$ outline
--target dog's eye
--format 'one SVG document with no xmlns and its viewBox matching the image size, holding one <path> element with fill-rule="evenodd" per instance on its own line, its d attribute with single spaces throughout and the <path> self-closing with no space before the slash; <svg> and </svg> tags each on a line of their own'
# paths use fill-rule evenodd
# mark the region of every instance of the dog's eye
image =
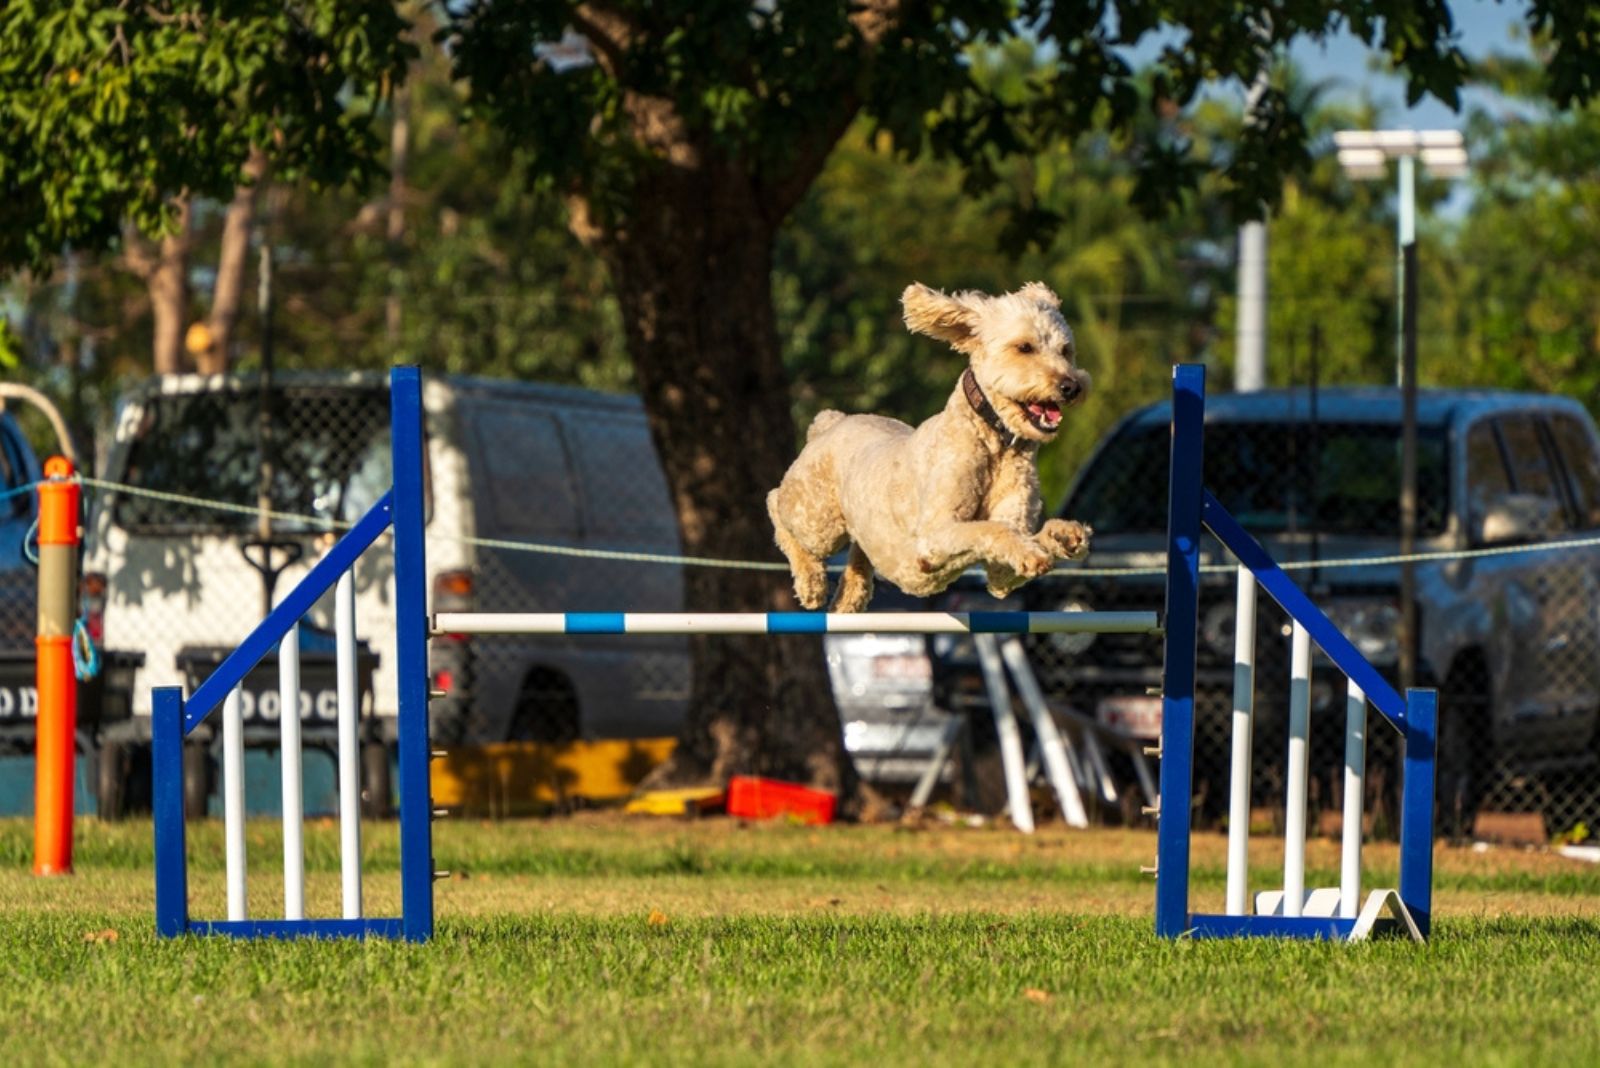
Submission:
<svg viewBox="0 0 1600 1068">
<path fill-rule="evenodd" d="M 1034 353 L 1036 347 L 1030 342 L 1018 342 L 1016 346 L 1017 351 L 1025 355 Z"/>
</svg>

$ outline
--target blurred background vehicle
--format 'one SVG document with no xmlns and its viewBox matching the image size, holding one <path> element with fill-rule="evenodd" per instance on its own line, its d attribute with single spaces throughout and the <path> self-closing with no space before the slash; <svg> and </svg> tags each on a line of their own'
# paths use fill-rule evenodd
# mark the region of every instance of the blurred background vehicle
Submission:
<svg viewBox="0 0 1600 1068">
<path fill-rule="evenodd" d="M 1600 458 L 1593 421 L 1576 401 L 1525 393 L 1425 389 L 1418 404 L 1417 552 L 1452 556 L 1415 562 L 1418 627 L 1413 685 L 1441 687 L 1440 806 L 1448 829 L 1465 835 L 1480 809 L 1542 810 L 1552 834 L 1595 816 L 1596 717 L 1600 715 L 1600 548 L 1584 543 L 1600 531 Z M 1365 389 L 1271 390 L 1214 396 L 1207 408 L 1205 484 L 1317 600 L 1366 656 L 1400 684 L 1400 493 L 1401 403 L 1397 390 Z M 1110 432 L 1079 475 L 1056 514 L 1089 523 L 1096 531 L 1090 558 L 1022 588 L 1018 605 L 1032 609 L 1162 610 L 1170 406 L 1156 403 L 1129 415 Z M 1160 730 L 1161 645 L 1141 637 L 1118 635 L 1030 637 L 1029 654 L 1047 691 L 1083 714 L 1153 739 Z M 1213 819 L 1225 806 L 1233 667 L 1234 574 L 1226 567 L 1202 575 L 1196 736 L 1196 803 Z M 1258 608 L 1255 790 L 1263 799 L 1281 788 L 1285 760 L 1289 646 L 1286 620 L 1269 598 Z M 1344 697 L 1313 672 L 1313 799 L 1324 809 L 1338 803 Z M 967 643 L 935 640 L 942 694 L 949 703 L 981 693 Z M 1372 788 L 1382 793 L 1395 785 L 1386 731 L 1373 731 Z M 1229 565 L 1233 560 L 1208 536 L 1202 564 Z M 1467 552 L 1545 545 L 1553 551 L 1469 556 Z M 940 603 L 960 608 L 973 591 L 956 588 Z M 1132 569 L 1139 574 L 1101 574 L 1102 569 Z"/>
</svg>

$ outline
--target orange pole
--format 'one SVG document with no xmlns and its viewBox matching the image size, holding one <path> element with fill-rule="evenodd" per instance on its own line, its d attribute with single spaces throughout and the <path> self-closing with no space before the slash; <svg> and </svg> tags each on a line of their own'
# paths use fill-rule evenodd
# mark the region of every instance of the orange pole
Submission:
<svg viewBox="0 0 1600 1068">
<path fill-rule="evenodd" d="M 35 875 L 58 875 L 71 873 L 75 765 L 76 681 L 72 651 L 79 529 L 79 485 L 73 478 L 73 464 L 58 455 L 45 462 L 46 481 L 39 486 L 39 584 L 36 656 L 37 718 L 36 724 Z"/>
</svg>

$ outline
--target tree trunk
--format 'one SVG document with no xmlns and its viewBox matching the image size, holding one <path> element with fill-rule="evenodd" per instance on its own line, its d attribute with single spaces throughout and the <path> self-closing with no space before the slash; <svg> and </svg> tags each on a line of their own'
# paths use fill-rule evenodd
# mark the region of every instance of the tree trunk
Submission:
<svg viewBox="0 0 1600 1068">
<path fill-rule="evenodd" d="M 793 457 L 796 437 L 771 304 L 772 247 L 778 220 L 770 218 L 737 168 L 666 168 L 636 191 L 641 206 L 624 229 L 586 232 L 584 205 L 576 205 L 573 228 L 599 246 L 612 271 L 641 393 L 677 510 L 685 554 L 747 560 L 778 560 L 765 502 Z M 693 675 L 687 721 L 672 758 L 648 780 L 652 786 L 724 782 L 735 773 L 768 775 L 838 792 L 848 812 L 857 799 L 857 780 L 844 746 L 819 638 L 750 636 L 691 638 Z M 794 609 L 788 573 L 691 566 L 685 569 L 686 605 L 690 611 L 768 611 Z"/>
<path fill-rule="evenodd" d="M 405 230 L 405 208 L 410 145 L 409 92 L 408 84 L 404 83 L 396 87 L 391 101 L 392 117 L 390 136 L 390 180 L 387 198 L 385 232 L 389 273 L 385 303 L 385 335 L 391 352 L 398 352 L 403 322 L 403 309 L 400 285 L 403 274 L 403 242 Z"/>
<path fill-rule="evenodd" d="M 178 202 L 178 227 L 172 234 L 164 235 L 156 246 L 131 229 L 126 234 L 123 253 L 125 265 L 145 283 L 153 318 L 152 367 L 155 375 L 176 374 L 185 370 L 184 345 L 188 314 L 188 268 L 190 245 L 190 204 L 185 197 Z"/>
<path fill-rule="evenodd" d="M 195 354 L 197 368 L 202 374 L 225 374 L 231 364 L 233 332 L 241 312 L 250 241 L 261 184 L 266 172 L 266 158 L 259 148 L 252 150 L 242 170 L 243 183 L 238 187 L 225 215 L 209 323 L 209 344 L 204 350 Z"/>
</svg>

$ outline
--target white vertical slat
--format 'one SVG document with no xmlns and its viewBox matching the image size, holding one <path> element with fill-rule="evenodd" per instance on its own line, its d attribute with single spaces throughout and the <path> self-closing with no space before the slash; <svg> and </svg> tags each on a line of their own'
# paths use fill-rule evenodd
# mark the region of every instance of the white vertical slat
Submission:
<svg viewBox="0 0 1600 1068">
<path fill-rule="evenodd" d="M 1353 680 L 1348 683 L 1346 718 L 1345 753 L 1340 902 L 1340 917 L 1356 918 L 1360 909 L 1361 854 L 1363 831 L 1364 774 L 1367 712 L 1365 694 Z"/>
<path fill-rule="evenodd" d="M 1248 839 L 1249 835 L 1253 740 L 1254 654 L 1257 586 L 1252 572 L 1242 565 L 1237 570 L 1234 657 L 1234 677 L 1227 872 L 1225 911 L 1229 916 L 1248 914 Z"/>
<path fill-rule="evenodd" d="M 1294 918 L 1302 915 L 1305 896 L 1305 857 L 1308 790 L 1308 760 L 1310 705 L 1310 641 L 1308 631 L 1297 621 L 1293 624 L 1288 759 L 1286 793 L 1284 888 L 1283 915 Z"/>
<path fill-rule="evenodd" d="M 245 804 L 243 726 L 241 695 L 239 688 L 235 686 L 224 699 L 222 719 L 223 765 L 223 798 L 224 808 L 227 897 L 227 913 L 229 921 L 241 921 L 247 919 L 247 871 L 245 829 Z"/>
<path fill-rule="evenodd" d="M 289 629 L 279 646 L 280 750 L 281 764 L 285 918 L 291 920 L 305 919 L 304 892 L 303 814 L 301 726 L 299 701 L 300 688 L 298 624 Z"/>
<path fill-rule="evenodd" d="M 335 597 L 338 757 L 340 800 L 339 804 L 343 916 L 347 919 L 359 918 L 362 913 L 362 875 L 361 866 L 359 713 L 356 665 L 356 629 L 353 573 L 347 570 L 338 580 Z"/>
</svg>

